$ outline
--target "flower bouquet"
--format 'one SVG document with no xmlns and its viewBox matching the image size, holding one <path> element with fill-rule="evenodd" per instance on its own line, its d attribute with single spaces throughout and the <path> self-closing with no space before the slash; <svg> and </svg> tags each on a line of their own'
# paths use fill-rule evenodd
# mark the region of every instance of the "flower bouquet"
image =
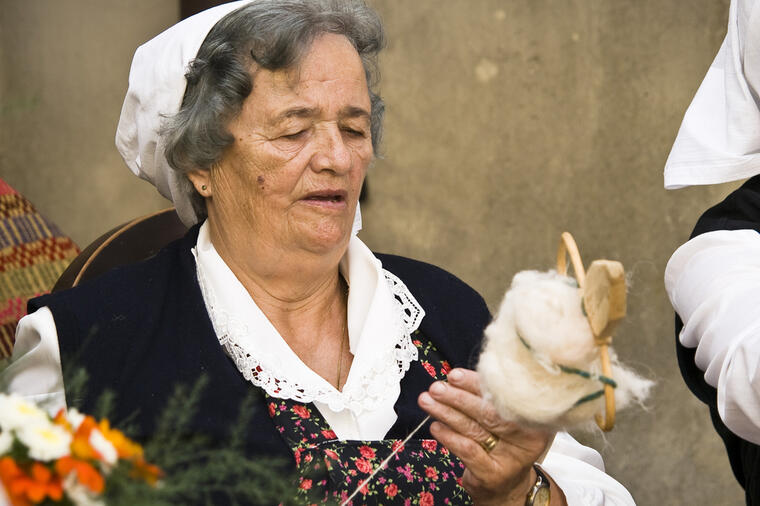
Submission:
<svg viewBox="0 0 760 506">
<path fill-rule="evenodd" d="M 142 447 L 128 438 L 120 431 L 111 427 L 107 418 L 97 422 L 93 417 L 84 415 L 74 409 L 62 410 L 52 419 L 40 408 L 18 396 L 0 393 L 0 490 L 0 504 L 4 501 L 9 505 L 50 504 L 68 504 L 78 506 L 105 504 L 104 493 L 111 481 L 120 481 L 120 488 L 131 482 L 136 487 L 157 486 L 162 476 L 162 470 L 145 460 Z M 3 488 L 6 498 L 2 497 Z"/>
<path fill-rule="evenodd" d="M 294 504 L 296 478 L 279 459 L 251 456 L 245 448 L 256 400 L 253 393 L 241 401 L 239 415 L 225 440 L 221 442 L 193 430 L 191 422 L 197 413 L 201 395 L 208 382 L 203 375 L 192 385 L 176 385 L 156 423 L 155 430 L 139 445 L 128 437 L 130 425 L 116 429 L 111 426 L 116 398 L 110 390 L 101 392 L 94 410 L 100 421 L 72 409 L 59 412 L 52 418 L 43 410 L 19 396 L 0 393 L 0 505 L 125 506 L 173 506 L 178 504 L 215 505 L 220 503 L 241 504 Z M 87 373 L 77 368 L 68 379 L 67 398 L 75 400 L 80 398 L 88 382 Z"/>
</svg>

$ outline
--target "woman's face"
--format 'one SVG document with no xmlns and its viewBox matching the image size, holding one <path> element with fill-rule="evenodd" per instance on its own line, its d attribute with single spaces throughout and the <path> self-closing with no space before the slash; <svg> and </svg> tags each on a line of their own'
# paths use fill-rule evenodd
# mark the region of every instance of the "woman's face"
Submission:
<svg viewBox="0 0 760 506">
<path fill-rule="evenodd" d="M 209 218 L 218 230 L 234 231 L 236 237 L 244 236 L 245 240 L 264 241 L 275 248 L 307 250 L 322 253 L 347 244 L 362 183 L 373 154 L 370 130 L 370 100 L 363 67 L 357 52 L 344 36 L 325 34 L 316 39 L 297 67 L 289 70 L 270 71 L 262 68 L 255 71 L 253 91 L 245 101 L 240 115 L 228 127 L 235 139 L 218 165 L 205 173 L 210 196 L 207 200 Z"/>
</svg>

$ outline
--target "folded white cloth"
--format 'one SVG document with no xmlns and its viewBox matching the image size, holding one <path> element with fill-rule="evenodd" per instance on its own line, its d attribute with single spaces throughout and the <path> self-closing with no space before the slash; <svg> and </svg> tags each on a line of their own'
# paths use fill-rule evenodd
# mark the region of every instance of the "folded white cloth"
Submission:
<svg viewBox="0 0 760 506">
<path fill-rule="evenodd" d="M 667 265 L 665 273 L 665 286 L 672 305 L 685 324 L 678 339 L 685 347 L 696 348 L 695 363 L 705 374 L 705 381 L 717 389 L 717 406 L 721 419 L 730 430 L 741 437 L 756 444 L 760 444 L 760 316 L 760 305 L 756 304 L 760 296 L 760 234 L 753 230 L 727 231 L 723 230 L 699 235 L 676 250 Z"/>
<path fill-rule="evenodd" d="M 675 189 L 687 186 L 721 183 L 750 177 L 760 173 L 760 107 L 757 102 L 760 89 L 760 8 L 755 0 L 731 0 L 727 35 L 686 113 L 664 169 L 664 184 L 666 189 Z"/>
<path fill-rule="evenodd" d="M 191 204 L 178 182 L 184 175 L 178 173 L 170 167 L 164 155 L 164 144 L 159 134 L 164 118 L 172 116 L 179 111 L 186 88 L 185 74 L 189 63 L 197 54 L 198 50 L 211 28 L 225 15 L 251 1 L 241 0 L 228 3 L 203 11 L 176 24 L 139 47 L 135 53 L 129 75 L 129 85 L 120 116 L 115 139 L 116 145 L 127 165 L 134 174 L 154 185 L 163 196 L 173 202 L 180 218 L 189 227 L 198 221 Z"/>
</svg>

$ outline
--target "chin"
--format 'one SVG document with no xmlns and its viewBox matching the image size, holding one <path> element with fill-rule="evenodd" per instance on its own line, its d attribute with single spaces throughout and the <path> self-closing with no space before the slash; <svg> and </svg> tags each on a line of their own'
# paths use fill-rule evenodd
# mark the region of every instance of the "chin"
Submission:
<svg viewBox="0 0 760 506">
<path fill-rule="evenodd" d="M 301 244 L 310 251 L 321 254 L 328 254 L 340 250 L 341 257 L 350 239 L 351 231 L 350 227 L 321 224 L 306 228 L 303 232 Z"/>
</svg>

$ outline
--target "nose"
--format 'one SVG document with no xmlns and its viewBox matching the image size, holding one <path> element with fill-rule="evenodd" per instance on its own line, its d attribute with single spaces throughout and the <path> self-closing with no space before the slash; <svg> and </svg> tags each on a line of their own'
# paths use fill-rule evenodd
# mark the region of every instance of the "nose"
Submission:
<svg viewBox="0 0 760 506">
<path fill-rule="evenodd" d="M 317 132 L 315 142 L 315 151 L 311 161 L 313 170 L 318 171 L 329 170 L 341 175 L 351 168 L 351 154 L 340 129 L 336 124 L 323 125 Z"/>
</svg>

